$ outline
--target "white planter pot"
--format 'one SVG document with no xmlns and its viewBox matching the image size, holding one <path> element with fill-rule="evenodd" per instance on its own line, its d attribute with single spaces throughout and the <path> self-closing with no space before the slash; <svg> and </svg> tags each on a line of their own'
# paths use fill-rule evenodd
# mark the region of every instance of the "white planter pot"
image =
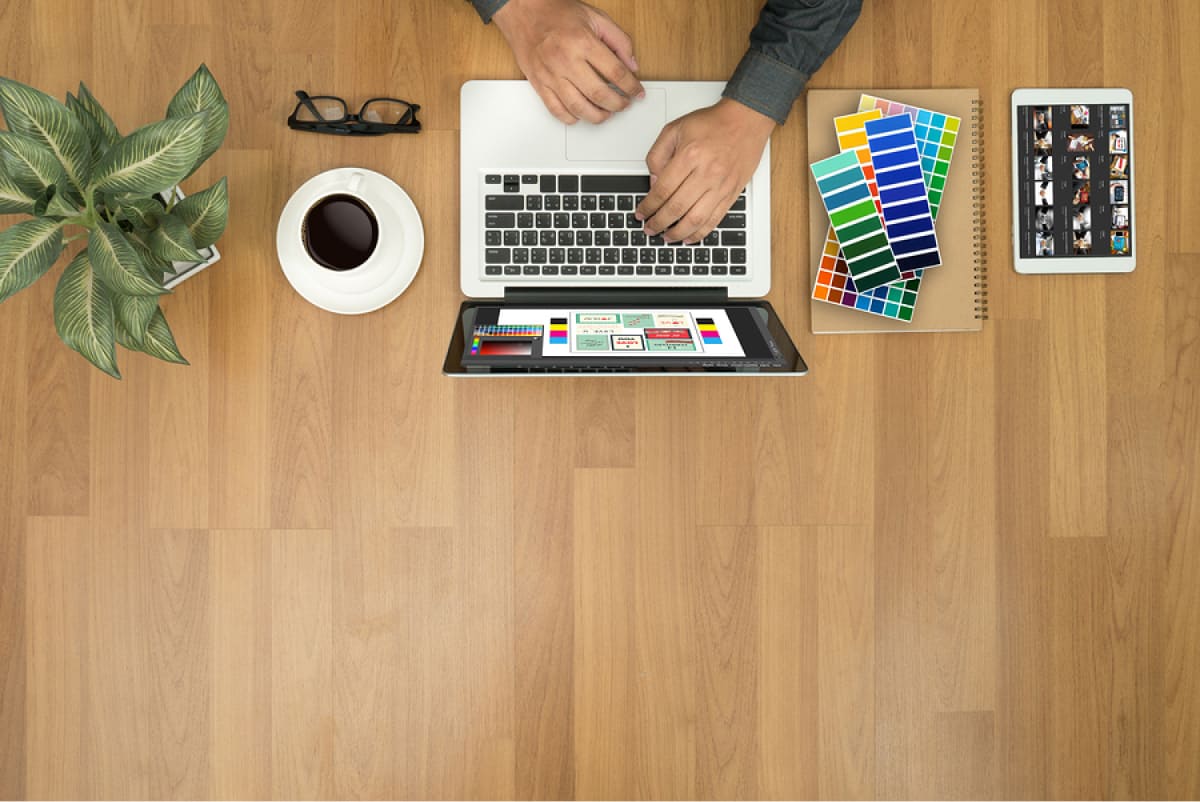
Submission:
<svg viewBox="0 0 1200 802">
<path fill-rule="evenodd" d="M 221 254 L 214 245 L 200 249 L 200 253 L 205 256 L 204 260 L 193 262 L 172 262 L 172 271 L 167 273 L 164 278 L 164 286 L 168 289 L 172 289 L 209 266 L 220 260 Z M 173 190 L 176 202 L 186 197 L 177 185 Z M 165 204 L 170 196 L 171 192 L 164 192 L 158 196 Z"/>
</svg>

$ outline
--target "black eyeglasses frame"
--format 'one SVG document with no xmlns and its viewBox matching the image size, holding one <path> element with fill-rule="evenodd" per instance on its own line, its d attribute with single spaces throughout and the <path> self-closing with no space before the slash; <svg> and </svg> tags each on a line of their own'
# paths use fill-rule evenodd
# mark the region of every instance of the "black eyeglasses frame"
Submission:
<svg viewBox="0 0 1200 802">
<path fill-rule="evenodd" d="M 336 96 L 312 96 L 303 90 L 295 90 L 299 101 L 287 121 L 288 127 L 295 130 L 346 136 L 375 136 L 393 133 L 419 133 L 422 125 L 415 115 L 421 109 L 419 105 L 401 99 L 388 97 L 376 97 L 365 101 L 357 114 L 349 114 L 349 106 L 344 99 Z M 361 118 L 369 105 L 377 100 L 402 104 L 408 109 L 398 123 L 371 122 Z M 326 120 L 311 101 L 323 99 L 339 101 L 347 113 L 339 120 Z M 317 120 L 300 120 L 297 116 L 302 108 L 306 108 Z"/>
</svg>

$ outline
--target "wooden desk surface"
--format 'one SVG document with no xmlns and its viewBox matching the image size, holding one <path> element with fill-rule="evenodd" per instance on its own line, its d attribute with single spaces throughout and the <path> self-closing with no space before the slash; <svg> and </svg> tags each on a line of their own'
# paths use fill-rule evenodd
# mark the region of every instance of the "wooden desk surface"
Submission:
<svg viewBox="0 0 1200 802">
<path fill-rule="evenodd" d="M 1198 128 L 1200 8 L 1195 2 L 869 0 L 860 22 L 812 86 L 980 86 L 986 101 L 992 319 L 978 335 L 814 338 L 808 331 L 804 103 L 775 137 L 773 152 L 775 283 L 771 296 L 813 368 L 807 379 L 452 381 L 439 374 L 458 295 L 457 91 L 468 77 L 519 77 L 503 39 L 457 0 L 208 0 L 201 2 L 14 0 L 0 5 L 0 72 L 62 95 L 83 77 L 125 130 L 153 118 L 201 60 L 212 66 L 233 107 L 230 138 L 193 186 L 229 174 L 234 212 L 219 262 L 165 302 L 190 369 L 123 354 L 124 382 L 108 380 L 58 343 L 51 318 L 52 279 L 3 305 L 0 322 L 0 797 L 1148 797 L 1200 795 L 1200 249 Z M 1130 86 L 1138 102 L 1139 269 L 1126 277 L 1022 277 L 1011 271 L 1007 101 L 1012 88 L 1045 84 Z M 416 282 L 396 304 L 363 318 L 335 317 L 306 304 L 288 287 L 274 259 L 274 224 L 288 194 L 318 170 L 353 163 L 388 173 L 410 192 L 426 223 L 427 254 Z M 615 0 L 601 4 L 633 34 L 646 79 L 723 78 L 742 54 L 758 1 Z M 425 133 L 357 141 L 297 134 L 284 127 L 297 87 L 359 99 L 393 93 L 422 103 Z"/>
</svg>

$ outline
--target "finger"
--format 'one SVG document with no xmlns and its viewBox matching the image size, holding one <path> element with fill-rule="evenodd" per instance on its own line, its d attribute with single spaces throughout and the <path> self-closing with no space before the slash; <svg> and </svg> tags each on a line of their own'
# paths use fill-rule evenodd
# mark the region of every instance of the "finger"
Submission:
<svg viewBox="0 0 1200 802">
<path fill-rule="evenodd" d="M 619 112 L 628 106 L 630 102 L 628 98 L 611 88 L 606 80 L 593 69 L 594 65 L 588 65 L 587 74 L 578 75 L 579 79 L 576 85 L 587 98 L 596 106 L 610 112 Z M 609 53 L 608 57 L 614 61 L 617 60 Z M 597 46 L 597 50 L 603 49 Z"/>
<path fill-rule="evenodd" d="M 594 124 L 599 124 L 611 116 L 610 112 L 593 104 L 570 79 L 561 80 L 556 88 L 557 94 L 569 113 L 577 119 L 583 119 Z"/>
<path fill-rule="evenodd" d="M 633 43 L 631 37 L 604 12 L 595 9 L 596 13 L 593 17 L 596 33 L 598 37 L 620 60 L 629 71 L 636 72 L 639 68 L 633 53 Z M 645 93 L 640 84 L 634 77 L 637 87 L 633 94 Z"/>
<path fill-rule="evenodd" d="M 646 222 L 646 230 L 656 233 L 674 222 L 686 209 L 680 210 L 676 217 L 662 222 L 661 226 L 656 227 L 651 224 L 652 219 L 661 212 L 662 208 L 691 175 L 692 167 L 676 156 L 670 160 L 662 171 L 657 174 L 657 179 L 652 182 L 650 191 L 638 206 L 634 216 Z"/>
<path fill-rule="evenodd" d="M 648 152 L 645 160 L 649 171 L 652 176 L 657 176 L 665 170 L 676 149 L 678 140 L 677 127 L 672 124 L 668 124 L 662 130 Z"/>
<path fill-rule="evenodd" d="M 718 204 L 709 217 L 700 227 L 689 236 L 686 242 L 690 244 L 694 244 L 698 243 L 714 230 L 724 217 L 729 207 L 732 203 L 732 198 L 728 202 L 724 203 Z"/>
<path fill-rule="evenodd" d="M 645 230 L 649 233 L 656 234 L 664 232 L 685 216 L 708 189 L 704 182 L 696 175 L 692 174 L 678 186 L 676 190 L 664 201 L 655 214 L 646 221 Z M 663 183 L 661 178 L 656 185 Z"/>
<path fill-rule="evenodd" d="M 571 115 L 555 93 L 547 86 L 539 82 L 531 81 L 530 82 L 533 86 L 549 112 L 560 121 L 568 125 L 575 123 L 578 119 Z"/>
<path fill-rule="evenodd" d="M 589 57 L 592 66 L 604 80 L 615 86 L 629 98 L 644 96 L 645 92 L 637 78 L 630 70 L 613 52 L 602 46 L 597 46 Z"/>
<path fill-rule="evenodd" d="M 704 234 L 697 234 L 713 217 L 715 208 L 720 205 L 716 202 L 717 194 L 712 191 L 707 191 L 702 194 L 685 214 L 673 225 L 663 232 L 663 236 L 666 241 L 681 241 L 687 243 L 703 238 Z"/>
</svg>

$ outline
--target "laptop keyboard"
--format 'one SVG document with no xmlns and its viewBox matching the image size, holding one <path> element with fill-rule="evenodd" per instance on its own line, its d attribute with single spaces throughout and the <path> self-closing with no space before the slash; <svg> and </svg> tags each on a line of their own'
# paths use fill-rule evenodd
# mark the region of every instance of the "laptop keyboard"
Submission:
<svg viewBox="0 0 1200 802">
<path fill-rule="evenodd" d="M 741 194 L 717 227 L 698 244 L 666 243 L 660 235 L 649 237 L 643 232 L 644 222 L 636 220 L 635 209 L 649 191 L 648 175 L 505 174 L 488 172 L 484 177 L 484 278 L 512 281 L 570 278 L 592 281 L 609 277 L 623 281 L 675 279 L 734 280 L 748 276 L 746 194 Z"/>
</svg>

